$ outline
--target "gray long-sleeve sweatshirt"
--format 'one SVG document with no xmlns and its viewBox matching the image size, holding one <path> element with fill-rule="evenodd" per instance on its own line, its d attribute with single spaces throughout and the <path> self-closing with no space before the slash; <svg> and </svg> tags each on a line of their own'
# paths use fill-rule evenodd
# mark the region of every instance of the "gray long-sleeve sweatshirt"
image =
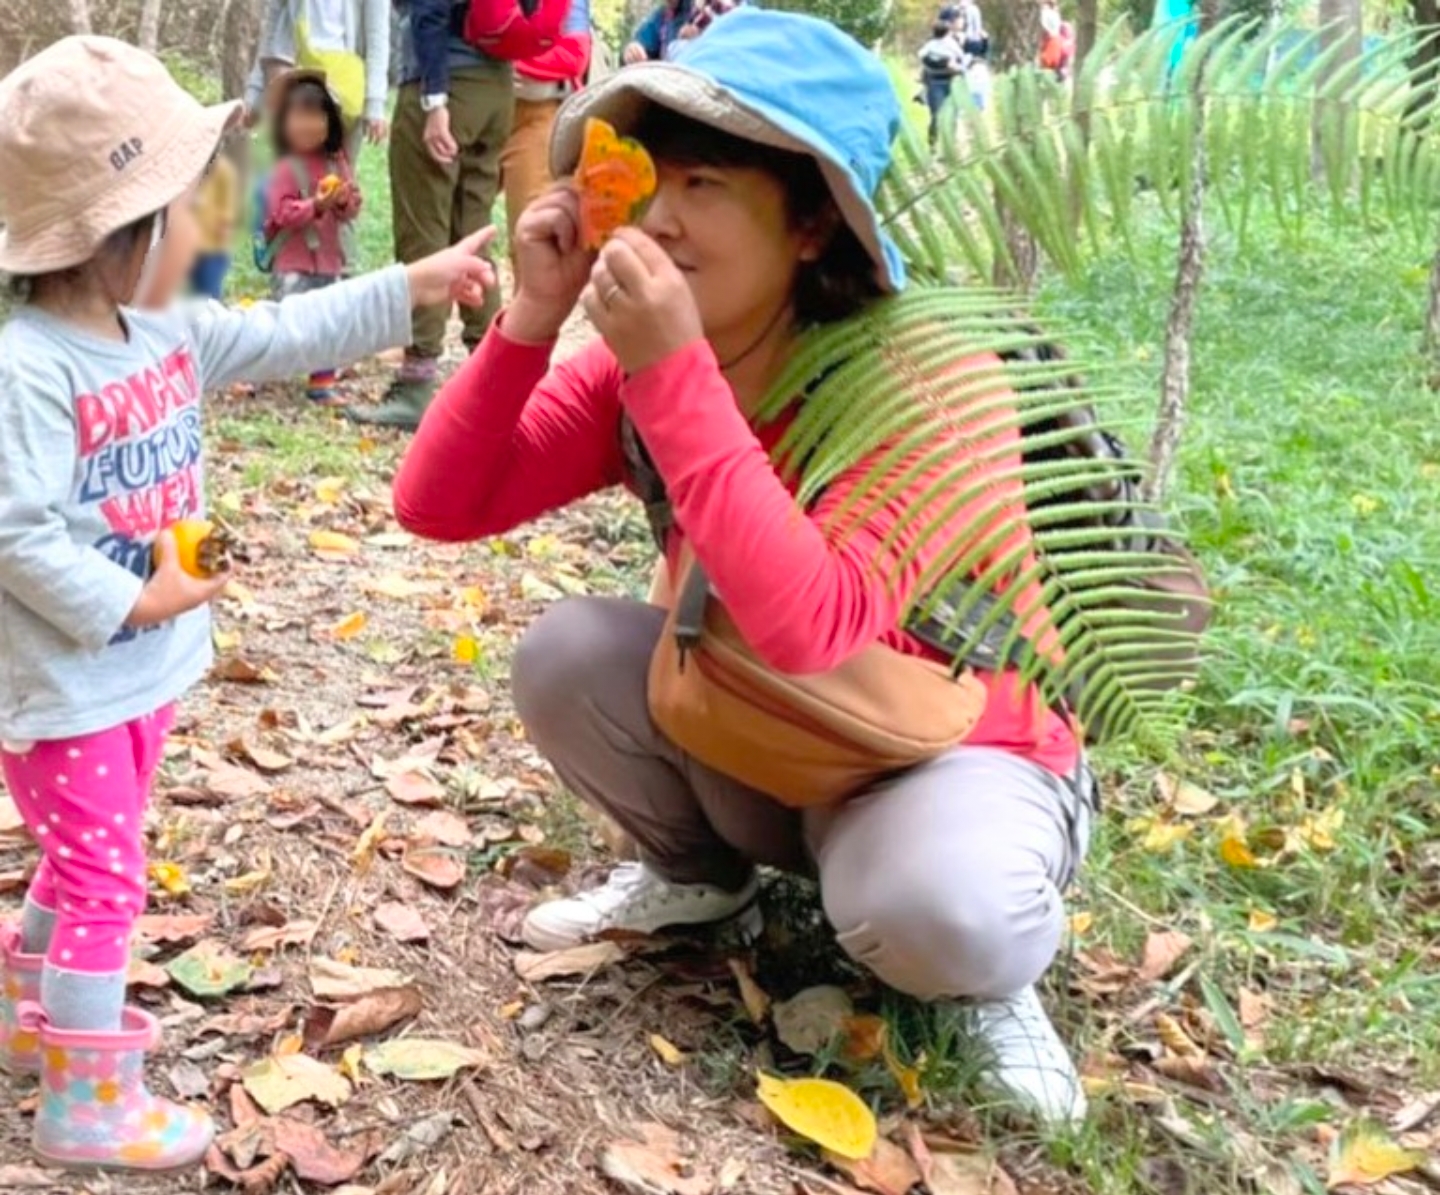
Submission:
<svg viewBox="0 0 1440 1195">
<path fill-rule="evenodd" d="M 164 526 L 205 513 L 200 407 L 203 392 L 239 380 L 277 380 L 320 366 L 343 364 L 410 339 L 410 297 L 404 269 L 399 266 L 282 303 L 232 311 L 216 303 L 182 303 L 165 312 L 124 311 L 125 342 L 94 337 L 33 307 L 20 307 L 0 332 L 0 738 L 10 742 L 69 738 L 122 724 L 173 701 L 205 674 L 212 660 L 209 609 L 203 607 L 157 627 L 138 630 L 124 626 L 151 568 L 152 544 Z"/>
</svg>

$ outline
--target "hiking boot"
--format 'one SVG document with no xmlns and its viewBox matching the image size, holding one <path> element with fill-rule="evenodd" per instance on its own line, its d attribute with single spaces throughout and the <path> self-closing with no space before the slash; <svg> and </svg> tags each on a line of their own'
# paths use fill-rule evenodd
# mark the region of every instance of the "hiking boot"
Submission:
<svg viewBox="0 0 1440 1195">
<path fill-rule="evenodd" d="M 398 378 L 389 386 L 381 403 L 373 407 L 346 407 L 345 417 L 356 423 L 413 431 L 417 429 L 425 411 L 433 400 L 439 388 L 438 376 L 426 380 Z"/>
<path fill-rule="evenodd" d="M 973 1043 L 986 1053 L 981 1079 L 1003 1101 L 1035 1117 L 1054 1130 L 1079 1124 L 1086 1116 L 1087 1104 L 1080 1079 L 1067 1049 L 1062 1042 L 1032 985 L 1005 999 L 971 1001 L 958 1005 Z"/>
<path fill-rule="evenodd" d="M 18 1019 L 18 1008 L 24 1002 L 39 1001 L 44 955 L 23 953 L 21 949 L 21 935 L 18 927 L 11 925 L 0 931 L 0 1071 L 12 1075 L 26 1075 L 38 1073 L 40 1069 L 39 1039 L 35 1033 L 20 1026 Z"/>
<path fill-rule="evenodd" d="M 642 863 L 625 863 L 616 867 L 602 886 L 570 898 L 548 902 L 533 909 L 525 920 L 522 932 L 526 944 L 539 951 L 553 951 L 585 943 L 610 930 L 651 935 L 665 928 L 709 924 L 740 916 L 745 934 L 758 938 L 763 923 L 756 901 L 759 880 L 753 875 L 739 892 L 731 893 L 707 884 L 681 884 L 669 882 Z"/>
<path fill-rule="evenodd" d="M 143 1078 L 144 1055 L 159 1043 L 160 1027 L 153 1015 L 133 1007 L 124 1008 L 120 1032 L 61 1030 L 50 1025 L 38 1003 L 27 1003 L 20 1006 L 21 1025 L 39 1034 L 41 1053 L 41 1095 L 32 1136 L 35 1152 L 45 1162 L 71 1169 L 109 1169 L 160 1172 L 184 1169 L 197 1164 L 204 1156 L 214 1137 L 214 1123 L 204 1111 L 152 1095 Z"/>
</svg>

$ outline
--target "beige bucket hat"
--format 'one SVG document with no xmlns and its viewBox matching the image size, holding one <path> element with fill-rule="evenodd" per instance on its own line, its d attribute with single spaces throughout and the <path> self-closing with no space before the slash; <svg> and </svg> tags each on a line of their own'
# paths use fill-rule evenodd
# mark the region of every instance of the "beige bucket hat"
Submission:
<svg viewBox="0 0 1440 1195">
<path fill-rule="evenodd" d="M 227 131 L 239 121 L 242 105 L 234 103 L 207 108 L 196 101 L 174 81 L 158 58 L 117 40 L 90 36 L 65 38 L 27 61 L 0 82 L 0 271 L 27 276 L 70 268 L 89 261 L 109 235 L 171 204 L 203 175 Z"/>
</svg>

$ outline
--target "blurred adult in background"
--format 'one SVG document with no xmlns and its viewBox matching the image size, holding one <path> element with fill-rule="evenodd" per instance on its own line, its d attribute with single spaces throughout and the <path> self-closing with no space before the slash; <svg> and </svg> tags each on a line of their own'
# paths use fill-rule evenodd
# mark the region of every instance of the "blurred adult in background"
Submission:
<svg viewBox="0 0 1440 1195">
<path fill-rule="evenodd" d="M 399 0 L 402 64 L 389 155 L 395 257 L 400 263 L 413 263 L 488 225 L 499 189 L 502 152 L 510 136 L 515 108 L 513 64 L 490 57 L 462 38 L 468 0 Z M 379 406 L 347 409 L 347 416 L 357 422 L 414 430 L 437 390 L 451 303 L 415 309 L 412 340 L 398 373 Z M 488 292 L 484 306 L 462 309 L 464 344 L 471 350 L 481 341 L 498 308 L 498 292 Z"/>
<path fill-rule="evenodd" d="M 259 122 L 268 86 L 284 71 L 298 67 L 325 71 L 328 85 L 339 101 L 346 123 L 345 153 L 354 164 L 365 140 L 378 145 L 388 134 L 387 108 L 391 52 L 391 4 L 386 0 L 266 0 L 255 61 L 247 84 L 245 103 L 251 125 Z"/>
<path fill-rule="evenodd" d="M 684 36 L 683 31 L 691 25 L 696 9 L 703 6 L 694 0 L 663 0 L 636 30 L 630 42 L 625 46 L 622 56 L 623 64 L 630 65 L 640 62 L 661 60 L 667 57 L 672 45 Z"/>
<path fill-rule="evenodd" d="M 924 44 L 918 52 L 921 68 L 924 100 L 930 114 L 928 133 L 929 144 L 933 147 L 938 139 L 940 114 L 950 99 L 955 78 L 964 74 L 963 55 L 949 20 L 941 19 L 933 25 L 931 39 Z M 944 18 L 949 10 L 943 10 L 940 17 Z"/>
<path fill-rule="evenodd" d="M 502 151 L 500 161 L 512 255 L 516 222 L 526 206 L 547 189 L 552 181 L 548 160 L 549 136 L 561 103 L 583 85 L 589 70 L 593 46 L 589 0 L 572 0 L 561 40 L 541 56 L 516 63 L 514 85 L 515 103 L 512 131 Z"/>
<path fill-rule="evenodd" d="M 1053 73 L 1062 81 L 1068 78 L 1075 54 L 1076 42 L 1073 26 L 1062 18 L 1056 0 L 1043 0 L 1041 12 L 1042 39 L 1039 58 L 1039 63 L 1042 68 Z"/>
</svg>

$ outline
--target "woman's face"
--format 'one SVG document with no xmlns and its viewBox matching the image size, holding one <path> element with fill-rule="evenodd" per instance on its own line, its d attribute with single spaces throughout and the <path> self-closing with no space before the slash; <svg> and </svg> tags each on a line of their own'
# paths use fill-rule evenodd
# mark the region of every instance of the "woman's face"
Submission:
<svg viewBox="0 0 1440 1195">
<path fill-rule="evenodd" d="M 799 266 L 818 257 L 822 239 L 812 230 L 791 228 L 783 185 L 773 175 L 758 169 L 730 166 L 683 165 L 657 162 L 658 186 L 640 227 L 662 247 L 687 279 L 709 340 L 750 337 L 770 322 L 790 300 Z"/>
</svg>

